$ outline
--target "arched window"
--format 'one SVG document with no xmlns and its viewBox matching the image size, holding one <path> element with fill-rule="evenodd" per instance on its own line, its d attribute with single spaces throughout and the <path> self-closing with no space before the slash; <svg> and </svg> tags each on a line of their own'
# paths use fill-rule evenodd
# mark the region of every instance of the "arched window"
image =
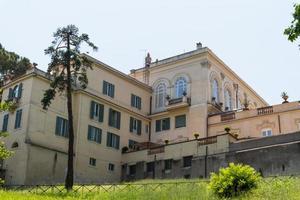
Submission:
<svg viewBox="0 0 300 200">
<path fill-rule="evenodd" d="M 230 110 L 232 110 L 232 101 L 231 97 L 232 99 L 230 91 L 227 89 L 226 88 L 224 96 L 225 100 L 225 109 Z"/>
<path fill-rule="evenodd" d="M 155 106 L 156 108 L 160 108 L 164 106 L 166 94 L 166 85 L 163 83 L 161 83 L 157 85 L 155 92 Z"/>
<path fill-rule="evenodd" d="M 16 85 L 13 90 L 13 97 L 17 98 L 19 94 L 19 85 Z"/>
<path fill-rule="evenodd" d="M 176 98 L 179 98 L 183 96 L 183 94 L 187 92 L 187 83 L 185 79 L 186 78 L 180 77 L 176 80 L 175 85 L 175 92 Z"/>
<path fill-rule="evenodd" d="M 240 98 L 239 97 L 238 102 L 237 109 L 242 109 L 242 102 Z"/>
<path fill-rule="evenodd" d="M 216 102 L 219 102 L 219 88 L 218 83 L 216 79 L 215 78 L 212 82 L 212 98 L 214 98 Z"/>
</svg>

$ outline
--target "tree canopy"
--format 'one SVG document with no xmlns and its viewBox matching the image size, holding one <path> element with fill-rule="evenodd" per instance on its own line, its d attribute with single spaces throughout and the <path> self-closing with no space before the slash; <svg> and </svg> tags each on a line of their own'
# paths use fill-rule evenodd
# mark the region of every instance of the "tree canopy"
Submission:
<svg viewBox="0 0 300 200">
<path fill-rule="evenodd" d="M 290 26 L 284 30 L 284 34 L 288 36 L 288 40 L 290 40 L 292 42 L 296 41 L 300 35 L 300 4 L 295 4 L 294 7 L 293 19 Z"/>
<path fill-rule="evenodd" d="M 26 73 L 26 69 L 27 71 L 32 66 L 29 59 L 25 57 L 22 57 L 14 52 L 7 51 L 0 43 L 0 81 L 2 82 L 5 78 L 7 76 L 11 77 L 9 78 L 14 78 Z"/>
</svg>

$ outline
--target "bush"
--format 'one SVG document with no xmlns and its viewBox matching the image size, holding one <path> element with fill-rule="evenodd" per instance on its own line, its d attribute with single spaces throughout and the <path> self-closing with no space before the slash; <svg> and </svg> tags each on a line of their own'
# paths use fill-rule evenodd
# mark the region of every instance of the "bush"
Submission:
<svg viewBox="0 0 300 200">
<path fill-rule="evenodd" d="M 228 168 L 221 168 L 218 174 L 214 173 L 211 174 L 211 177 L 209 186 L 212 191 L 218 196 L 222 198 L 223 197 L 227 198 L 230 197 L 237 196 L 252 189 L 252 188 L 256 188 L 259 181 L 261 179 L 260 174 L 255 171 L 255 169 L 247 165 L 230 163 Z"/>
</svg>

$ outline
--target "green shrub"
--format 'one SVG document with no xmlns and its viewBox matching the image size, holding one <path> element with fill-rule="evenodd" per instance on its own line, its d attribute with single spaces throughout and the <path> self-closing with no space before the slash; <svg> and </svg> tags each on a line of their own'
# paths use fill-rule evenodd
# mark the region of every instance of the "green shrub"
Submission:
<svg viewBox="0 0 300 200">
<path fill-rule="evenodd" d="M 218 174 L 214 173 L 211 174 L 211 177 L 209 187 L 217 196 L 226 198 L 240 195 L 240 194 L 248 191 L 256 187 L 258 183 L 261 178 L 259 174 L 255 170 L 255 169 L 247 165 L 230 163 L 228 168 L 221 168 Z"/>
</svg>

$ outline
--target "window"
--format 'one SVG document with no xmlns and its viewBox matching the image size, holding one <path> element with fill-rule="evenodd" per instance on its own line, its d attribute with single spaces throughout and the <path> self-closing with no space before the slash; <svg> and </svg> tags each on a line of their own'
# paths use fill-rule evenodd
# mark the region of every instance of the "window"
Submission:
<svg viewBox="0 0 300 200">
<path fill-rule="evenodd" d="M 164 107 L 165 102 L 166 90 L 166 85 L 164 83 L 160 83 L 156 88 L 155 93 L 155 106 L 156 108 L 160 108 Z"/>
<path fill-rule="evenodd" d="M 15 125 L 15 129 L 20 128 L 21 128 L 21 124 L 22 114 L 22 110 L 17 110 L 16 112 Z"/>
<path fill-rule="evenodd" d="M 120 123 L 121 117 L 121 113 L 110 108 L 109 111 L 109 126 L 114 127 L 118 129 L 120 129 Z"/>
<path fill-rule="evenodd" d="M 147 163 L 146 169 L 147 167 L 147 172 L 154 172 L 154 162 L 151 162 Z"/>
<path fill-rule="evenodd" d="M 141 109 L 141 97 L 137 96 L 133 94 L 131 94 L 131 106 L 136 108 Z"/>
<path fill-rule="evenodd" d="M 56 127 L 55 134 L 59 136 L 66 137 L 70 136 L 69 135 L 68 130 L 68 120 L 65 119 L 60 117 L 57 117 L 56 120 Z"/>
<path fill-rule="evenodd" d="M 169 130 L 170 128 L 170 118 L 163 118 L 165 119 L 156 120 L 156 132 L 164 131 L 165 130 Z"/>
<path fill-rule="evenodd" d="M 109 163 L 108 168 L 109 171 L 114 171 L 115 165 L 111 163 Z"/>
<path fill-rule="evenodd" d="M 101 129 L 94 127 L 89 125 L 88 128 L 88 134 L 87 138 L 89 141 L 93 141 L 99 143 L 99 144 L 101 143 L 102 131 Z"/>
<path fill-rule="evenodd" d="M 216 102 L 219 102 L 219 89 L 218 82 L 215 78 L 212 82 L 212 98 L 214 98 Z"/>
<path fill-rule="evenodd" d="M 272 136 L 272 130 L 270 129 L 265 129 L 263 130 L 262 131 L 262 135 L 263 137 Z"/>
<path fill-rule="evenodd" d="M 107 147 L 111 147 L 117 149 L 119 149 L 120 138 L 121 137 L 117 135 L 109 132 L 107 134 Z"/>
<path fill-rule="evenodd" d="M 187 157 L 183 157 L 183 167 L 191 167 L 192 165 L 192 160 L 193 156 L 185 156 Z"/>
<path fill-rule="evenodd" d="M 149 125 L 147 123 L 145 126 L 145 133 L 149 133 Z"/>
<path fill-rule="evenodd" d="M 5 132 L 7 131 L 8 127 L 9 114 L 5 114 L 3 120 L 2 131 Z"/>
<path fill-rule="evenodd" d="M 130 165 L 129 168 L 129 175 L 135 175 L 136 173 L 136 165 Z"/>
<path fill-rule="evenodd" d="M 19 146 L 18 142 L 14 142 L 11 147 L 12 148 L 18 148 Z"/>
<path fill-rule="evenodd" d="M 132 117 L 130 117 L 130 132 L 135 133 L 138 135 L 141 135 L 141 128 L 142 124 L 141 120 L 136 119 Z"/>
<path fill-rule="evenodd" d="M 175 85 L 175 92 L 176 98 L 178 98 L 182 97 L 185 92 L 186 94 L 187 88 L 187 84 L 185 78 L 181 77 L 180 77 L 176 80 Z"/>
<path fill-rule="evenodd" d="M 104 106 L 101 104 L 99 104 L 93 101 L 91 101 L 90 112 L 90 118 L 93 119 L 100 121 L 98 122 L 103 122 L 103 120 Z"/>
<path fill-rule="evenodd" d="M 96 159 L 91 157 L 89 160 L 89 165 L 94 166 L 96 166 Z"/>
<path fill-rule="evenodd" d="M 12 88 L 9 89 L 8 98 L 8 100 L 12 100 L 14 98 L 21 98 L 22 94 L 22 89 L 23 85 L 21 82 L 20 84 L 15 86 L 12 90 Z"/>
<path fill-rule="evenodd" d="M 128 145 L 129 149 L 133 149 L 135 144 L 139 143 L 133 140 L 129 140 L 128 143 Z"/>
<path fill-rule="evenodd" d="M 176 116 L 175 119 L 175 128 L 186 127 L 186 115 L 178 115 L 180 116 Z"/>
<path fill-rule="evenodd" d="M 114 98 L 114 94 L 115 86 L 112 84 L 106 81 L 103 81 L 103 94 L 104 94 L 113 98 Z"/>
<path fill-rule="evenodd" d="M 169 159 L 164 161 L 165 165 L 164 169 L 167 170 L 171 170 L 172 168 L 172 159 Z"/>
<path fill-rule="evenodd" d="M 224 96 L 225 100 L 225 110 L 232 110 L 232 103 L 231 94 L 229 90 L 227 89 L 226 88 Z"/>
</svg>

